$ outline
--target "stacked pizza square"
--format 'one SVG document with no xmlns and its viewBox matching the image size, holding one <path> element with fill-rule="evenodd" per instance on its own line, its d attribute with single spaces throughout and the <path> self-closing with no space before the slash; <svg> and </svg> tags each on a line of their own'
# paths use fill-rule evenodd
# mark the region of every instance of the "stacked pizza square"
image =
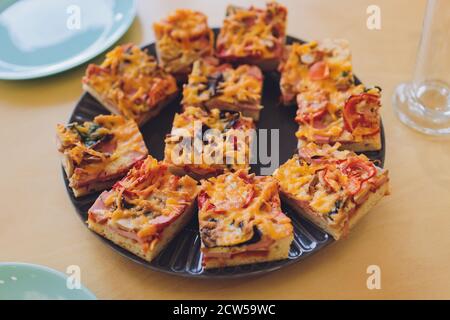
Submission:
<svg viewBox="0 0 450 320">
<path fill-rule="evenodd" d="M 299 213 L 330 234 L 336 239 L 346 235 L 351 227 L 363 216 L 385 195 L 389 193 L 388 172 L 376 166 L 365 155 L 358 155 L 353 152 L 376 151 L 381 149 L 381 122 L 380 118 L 381 90 L 378 86 L 368 88 L 361 84 L 357 84 L 353 75 L 350 50 L 347 40 L 326 40 L 306 43 L 294 43 L 287 47 L 285 56 L 279 67 L 280 76 L 281 101 L 285 106 L 296 105 L 297 109 L 295 120 L 300 126 L 296 134 L 298 141 L 298 154 L 281 166 L 274 174 L 280 184 L 282 198 Z"/>
<path fill-rule="evenodd" d="M 299 124 L 297 135 L 299 146 L 309 142 L 314 142 L 318 144 L 332 144 L 339 142 L 343 148 L 355 151 L 372 151 L 381 149 L 380 119 L 379 110 L 381 106 L 381 91 L 380 87 L 367 88 L 361 84 L 356 85 L 352 71 L 351 56 L 348 42 L 344 40 L 332 40 L 328 39 L 323 41 L 315 41 L 303 44 L 295 43 L 288 47 L 285 58 L 279 68 L 281 75 L 280 86 L 282 94 L 282 102 L 287 105 L 296 104 L 298 109 L 296 120 Z"/>
</svg>

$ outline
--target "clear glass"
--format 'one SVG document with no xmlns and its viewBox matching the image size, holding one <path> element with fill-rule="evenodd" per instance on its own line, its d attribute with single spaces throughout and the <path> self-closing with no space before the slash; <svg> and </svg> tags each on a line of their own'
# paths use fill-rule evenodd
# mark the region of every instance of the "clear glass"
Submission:
<svg viewBox="0 0 450 320">
<path fill-rule="evenodd" d="M 428 0 L 420 45 L 418 53 L 414 77 L 411 82 L 401 84 L 397 87 L 393 98 L 394 108 L 400 120 L 407 125 L 423 133 L 434 135 L 450 135 L 450 0 Z"/>
</svg>

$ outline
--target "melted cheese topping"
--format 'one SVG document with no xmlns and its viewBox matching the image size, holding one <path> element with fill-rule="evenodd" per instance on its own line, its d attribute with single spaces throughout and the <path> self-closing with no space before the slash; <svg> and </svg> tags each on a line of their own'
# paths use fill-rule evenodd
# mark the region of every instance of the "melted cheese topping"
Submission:
<svg viewBox="0 0 450 320">
<path fill-rule="evenodd" d="M 354 195 L 350 194 L 347 185 L 351 178 L 348 172 L 344 169 L 348 163 L 357 159 L 369 167 L 375 167 L 365 155 L 358 155 L 349 151 L 338 151 L 339 144 L 332 147 L 328 145 L 320 147 L 313 143 L 310 143 L 300 150 L 301 157 L 296 155 L 278 168 L 274 174 L 280 185 L 280 189 L 291 198 L 298 200 L 302 207 L 310 208 L 315 214 L 321 216 L 330 224 L 336 224 L 348 218 L 349 208 L 355 208 L 354 199 L 360 197 L 362 193 L 368 191 L 363 188 Z M 367 180 L 367 186 L 376 185 L 378 180 L 386 173 L 377 167 L 377 172 L 375 176 Z"/>
<path fill-rule="evenodd" d="M 136 46 L 130 44 L 119 46 L 107 53 L 106 58 L 100 66 L 90 64 L 82 81 L 90 86 L 94 90 L 106 101 L 116 107 L 121 114 L 138 122 L 143 116 L 154 108 L 158 106 L 158 104 L 177 91 L 177 87 L 175 79 L 170 75 L 164 72 L 157 64 L 156 59 L 152 56 L 141 50 Z"/>
<path fill-rule="evenodd" d="M 287 57 L 280 66 L 281 78 L 280 85 L 283 92 L 295 95 L 302 92 L 308 91 L 325 90 L 331 92 L 338 90 L 346 90 L 354 84 L 351 60 L 351 55 L 348 42 L 345 40 L 333 40 L 327 39 L 321 42 L 313 41 L 305 44 L 295 43 L 289 47 Z M 320 63 L 325 64 L 325 71 L 318 74 L 314 71 L 314 66 L 318 66 Z"/>
<path fill-rule="evenodd" d="M 179 166 L 202 175 L 209 173 L 229 171 L 234 171 L 247 168 L 250 160 L 250 148 L 254 126 L 253 120 L 238 113 L 222 112 L 215 108 L 209 112 L 197 107 L 187 107 L 183 113 L 175 115 L 171 133 L 166 139 L 165 158 L 165 162 Z"/>
<path fill-rule="evenodd" d="M 208 27 L 207 18 L 203 13 L 185 9 L 178 9 L 163 20 L 153 25 L 154 30 L 157 41 L 158 54 L 161 64 L 167 72 L 174 73 L 188 73 L 194 61 L 202 57 L 211 55 L 213 52 L 213 42 L 214 36 L 212 30 Z"/>
<path fill-rule="evenodd" d="M 199 106 L 204 104 L 213 98 L 218 99 L 224 103 L 253 105 L 255 108 L 259 107 L 261 101 L 262 85 L 263 75 L 257 66 L 241 65 L 235 69 L 228 65 L 219 65 L 210 59 L 199 60 L 194 63 L 192 72 L 189 77 L 188 83 L 184 86 L 182 104 Z"/>
<path fill-rule="evenodd" d="M 226 18 L 225 18 L 217 40 L 217 54 L 221 57 L 244 57 L 267 58 L 279 57 L 284 43 L 286 31 L 286 21 L 287 11 L 285 7 L 275 2 L 269 2 L 265 10 L 252 7 L 248 9 L 244 9 L 235 7 L 229 7 Z"/>
<path fill-rule="evenodd" d="M 82 124 L 73 123 L 66 126 L 62 125 L 57 125 L 57 135 L 59 143 L 59 151 L 67 157 L 68 161 L 68 165 L 71 169 L 68 173 L 71 184 L 73 187 L 81 186 L 85 183 L 93 182 L 98 180 L 104 181 L 116 176 L 118 174 L 123 176 L 130 167 L 137 161 L 146 156 L 148 152 L 140 132 L 136 124 L 133 120 L 126 120 L 122 116 L 114 115 L 99 115 L 91 122 L 86 122 Z"/>
<path fill-rule="evenodd" d="M 102 209 L 96 210 L 91 208 L 90 212 L 94 212 L 102 217 L 109 226 L 135 234 L 138 238 L 143 239 L 147 242 L 152 242 L 164 228 L 185 212 L 187 207 L 195 200 L 198 190 L 197 182 L 188 176 L 180 177 L 173 175 L 167 170 L 167 166 L 148 155 L 145 161 L 141 162 L 129 171 L 126 177 L 118 182 L 102 201 L 103 205 Z"/>
<path fill-rule="evenodd" d="M 352 86 L 352 87 L 345 91 L 329 91 L 323 90 L 302 92 L 297 97 L 299 107 L 296 120 L 299 124 L 299 129 L 296 133 L 297 138 L 320 143 L 323 139 L 325 143 L 336 142 L 346 142 L 353 141 L 358 142 L 363 140 L 364 136 L 356 131 L 350 132 L 345 129 L 343 116 L 343 112 L 346 102 L 350 96 L 363 93 L 366 89 L 363 85 Z M 299 116 L 302 112 L 302 106 L 313 106 L 317 101 L 317 94 L 325 96 L 324 100 L 326 101 L 325 114 L 320 116 L 316 120 Z M 310 114 L 315 114 L 312 109 Z"/>
<path fill-rule="evenodd" d="M 348 42 L 344 40 L 333 40 L 327 39 L 321 42 L 314 41 L 305 44 L 295 43 L 289 48 L 287 57 L 280 67 L 281 77 L 280 84 L 283 94 L 297 96 L 297 101 L 299 105 L 299 114 L 307 114 L 309 108 L 312 115 L 318 110 L 313 109 L 319 101 L 326 104 L 326 114 L 320 116 L 320 120 L 298 116 L 296 119 L 301 125 L 296 135 L 299 139 L 305 139 L 309 141 L 322 141 L 327 142 L 336 141 L 353 140 L 352 134 L 344 131 L 344 122 L 342 118 L 342 113 L 345 103 L 349 96 L 364 91 L 364 86 L 354 86 L 350 52 Z M 322 64 L 322 69 L 315 71 L 316 66 Z"/>
<path fill-rule="evenodd" d="M 314 141 L 318 143 L 347 142 L 359 142 L 363 140 L 366 130 L 357 129 L 352 132 L 347 131 L 344 124 L 343 111 L 347 101 L 351 96 L 371 91 L 370 89 L 365 89 L 363 85 L 354 85 L 351 61 L 351 56 L 348 42 L 344 40 L 333 40 L 327 39 L 321 42 L 314 41 L 305 44 L 295 43 L 289 48 L 287 56 L 280 67 L 281 77 L 280 84 L 283 95 L 286 101 L 296 97 L 299 108 L 296 119 L 300 126 L 296 136 L 307 141 Z"/>
<path fill-rule="evenodd" d="M 291 236 L 293 229 L 290 219 L 281 212 L 277 181 L 270 177 L 257 177 L 253 175 L 248 175 L 244 170 L 236 173 L 227 173 L 215 178 L 202 181 L 202 197 L 207 200 L 200 206 L 199 219 L 202 241 L 210 247 L 220 247 L 233 246 L 250 240 L 255 236 L 255 232 L 261 232 L 261 241 L 268 238 L 276 240 Z"/>
</svg>

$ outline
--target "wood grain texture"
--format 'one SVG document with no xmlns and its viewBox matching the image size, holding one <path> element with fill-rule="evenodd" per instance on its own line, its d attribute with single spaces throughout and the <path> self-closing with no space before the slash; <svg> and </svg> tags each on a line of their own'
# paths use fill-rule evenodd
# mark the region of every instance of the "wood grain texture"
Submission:
<svg viewBox="0 0 450 320">
<path fill-rule="evenodd" d="M 55 147 L 54 128 L 57 123 L 66 121 L 82 91 L 80 81 L 85 65 L 62 74 L 43 79 L 17 82 L 0 82 L 0 146 L 2 151 L 0 189 L 3 207 L 0 216 L 0 261 L 21 261 L 43 264 L 64 272 L 69 265 L 80 265 L 82 273 L 82 282 L 100 298 L 161 298 L 285 298 L 289 299 L 314 298 L 450 298 L 450 232 L 450 141 L 417 134 L 399 123 L 392 110 L 391 97 L 396 84 L 411 77 L 420 33 L 425 4 L 423 0 L 340 0 L 283 1 L 289 8 L 288 33 L 303 39 L 331 37 L 345 37 L 351 42 L 355 72 L 365 84 L 377 84 L 383 87 L 383 118 L 387 139 L 386 168 L 390 169 L 392 194 L 381 202 L 353 231 L 349 238 L 334 244 L 298 264 L 262 277 L 232 280 L 206 280 L 184 279 L 154 272 L 128 261 L 106 246 L 81 224 L 68 198 L 63 184 L 59 160 Z M 147 43 L 154 40 L 151 24 L 175 8 L 188 7 L 201 10 L 206 13 L 212 26 L 220 25 L 228 0 L 203 1 L 197 0 L 172 0 L 168 1 L 139 1 L 139 17 L 121 42 Z M 382 14 L 382 31 L 371 31 L 366 28 L 366 7 L 371 4 L 379 4 Z M 382 290 L 368 290 L 366 268 L 373 264 L 379 265 L 382 273 Z M 238 4 L 263 4 L 265 1 L 242 1 Z"/>
</svg>

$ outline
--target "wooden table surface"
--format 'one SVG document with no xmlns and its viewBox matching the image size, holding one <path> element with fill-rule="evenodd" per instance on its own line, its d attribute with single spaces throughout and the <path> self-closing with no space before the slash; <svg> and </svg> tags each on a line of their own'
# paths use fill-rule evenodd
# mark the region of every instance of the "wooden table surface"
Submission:
<svg viewBox="0 0 450 320">
<path fill-rule="evenodd" d="M 93 235 L 81 222 L 66 193 L 63 183 L 60 165 L 55 146 L 55 123 L 67 121 L 81 92 L 80 81 L 86 65 L 52 77 L 37 80 L 14 82 L 0 81 L 0 173 L 0 191 L 2 207 L 0 218 L 0 261 L 18 261 L 42 264 L 64 272 L 69 265 L 80 265 L 82 282 L 101 299 L 181 299 L 282 298 L 286 299 L 329 298 L 450 298 L 450 142 L 416 133 L 402 125 L 394 115 L 391 99 L 396 83 L 410 79 L 413 70 L 425 6 L 424 0 L 339 0 L 282 1 L 289 9 L 288 33 L 304 39 L 320 39 L 326 37 L 345 37 L 351 42 L 355 73 L 367 84 L 379 84 L 384 90 L 382 114 L 386 132 L 387 146 L 386 167 L 390 169 L 392 194 L 381 202 L 357 227 L 347 239 L 331 245 L 306 260 L 265 276 L 236 280 L 195 280 L 166 275 L 146 269 L 117 254 Z M 154 39 L 151 24 L 176 8 L 187 7 L 200 10 L 208 14 L 210 26 L 220 26 L 225 7 L 231 1 L 171 0 L 167 1 L 139 1 L 138 16 L 130 30 L 120 42 L 150 43 Z M 366 9 L 372 3 L 381 7 L 382 29 L 370 31 L 366 26 Z M 371 264 L 381 267 L 381 290 L 369 290 L 366 285 L 367 269 Z M 235 3 L 263 5 L 264 1 L 240 1 Z"/>
</svg>

